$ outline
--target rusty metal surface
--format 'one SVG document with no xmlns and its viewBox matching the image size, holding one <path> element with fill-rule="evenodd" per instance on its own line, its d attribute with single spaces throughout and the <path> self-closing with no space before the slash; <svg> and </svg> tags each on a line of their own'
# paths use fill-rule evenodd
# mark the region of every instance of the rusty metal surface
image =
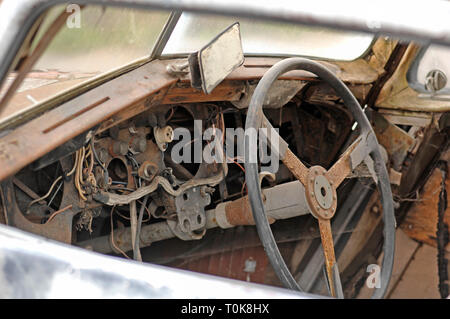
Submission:
<svg viewBox="0 0 450 319">
<path fill-rule="evenodd" d="M 333 267 L 335 266 L 336 262 L 332 232 L 331 227 L 331 223 L 329 219 L 318 218 L 319 229 L 320 229 L 322 247 L 325 259 L 325 263 L 329 285 L 331 296 L 336 297 L 335 284 L 333 280 L 335 276 L 333 273 Z"/>
<path fill-rule="evenodd" d="M 85 131 L 101 121 L 105 121 L 99 130 L 100 132 L 154 106 L 159 103 L 188 102 L 225 100 L 234 99 L 240 96 L 244 84 L 240 82 L 226 81 L 221 85 L 210 95 L 192 89 L 189 84 L 185 87 L 172 86 L 178 79 L 171 77 L 165 73 L 165 66 L 168 62 L 154 61 L 121 77 L 113 80 L 70 101 L 40 117 L 31 121 L 0 140 L 0 162 L 5 168 L 0 173 L 0 179 L 12 174 L 22 167 L 73 137 L 81 131 Z M 20 152 L 20 161 L 11 160 Z M 44 144 L 37 141 L 46 140 Z M 132 83 L 140 83 L 137 87 Z M 247 73 L 243 78 L 249 78 Z M 100 99 L 99 94 L 105 97 Z M 26 139 L 24 132 L 27 132 Z"/>
<path fill-rule="evenodd" d="M 308 84 L 308 81 L 284 80 L 277 80 L 271 88 L 268 93 L 264 102 L 263 107 L 266 108 L 271 108 L 278 109 L 284 106 Z M 233 101 L 232 104 L 240 109 L 248 108 L 251 98 L 256 87 L 256 83 L 251 84 L 247 83 L 245 90 L 238 101 Z"/>
<path fill-rule="evenodd" d="M 283 159 L 282 157 L 282 161 L 286 166 L 292 173 L 303 185 L 308 185 L 307 178 L 309 170 L 308 169 L 289 148 L 285 151 L 285 155 Z"/>
<path fill-rule="evenodd" d="M 351 225 L 357 225 L 353 231 L 355 234 L 360 233 L 366 233 L 366 230 L 372 227 L 369 223 L 362 223 L 358 224 L 359 219 L 366 206 L 366 201 L 373 192 L 373 188 L 367 186 L 360 181 L 355 181 L 355 183 L 344 186 L 343 191 L 349 195 L 340 198 L 344 200 L 340 205 L 332 224 L 334 245 L 337 247 L 336 254 L 341 263 L 342 279 L 346 281 L 345 274 L 347 263 L 350 263 L 354 256 L 350 256 L 344 260 L 339 257 L 343 254 L 348 251 L 356 254 L 357 252 L 349 246 L 355 243 L 346 244 L 347 236 L 343 230 L 347 228 Z M 324 266 L 324 261 L 323 252 L 319 249 L 315 249 L 314 253 L 309 258 L 308 264 L 303 269 L 298 269 L 296 277 L 301 285 L 308 291 L 312 291 L 319 292 L 324 285 L 326 278 L 323 278 L 323 268 L 317 265 Z M 311 240 L 308 250 L 314 248 L 315 242 Z M 368 206 L 369 211 L 372 206 L 372 204 Z"/>
<path fill-rule="evenodd" d="M 352 171 L 351 154 L 356 150 L 358 146 L 361 142 L 361 138 L 359 138 L 342 154 L 337 162 L 333 165 L 331 169 L 326 172 L 327 177 L 334 188 L 337 188 Z"/>
<path fill-rule="evenodd" d="M 394 40 L 384 40 L 383 38 L 379 38 L 373 48 L 371 49 L 375 51 L 372 59 L 372 63 L 381 64 L 385 72 L 377 80 L 374 84 L 363 104 L 367 104 L 369 107 L 373 107 L 383 87 L 389 79 L 393 74 L 398 66 L 408 46 L 407 44 L 401 43 Z M 396 42 L 394 47 L 392 42 Z"/>
<path fill-rule="evenodd" d="M 7 220 L 6 224 L 29 232 L 62 242 L 69 244 L 73 243 L 73 221 L 75 216 L 86 208 L 86 205 L 80 201 L 76 191 L 72 176 L 64 180 L 62 192 L 62 199 L 59 205 L 59 210 L 52 212 L 48 218 L 43 218 L 33 219 L 31 215 L 25 215 L 19 207 L 14 187 L 15 183 L 23 184 L 22 187 L 28 187 L 15 178 L 7 179 L 0 184 L 2 198 L 6 212 Z M 73 166 L 73 162 L 70 156 L 63 159 L 60 163 L 61 167 L 67 171 Z M 30 188 L 29 190 L 31 198 L 37 196 Z M 41 223 L 45 220 L 45 223 Z"/>
<path fill-rule="evenodd" d="M 436 247 L 436 234 L 438 222 L 438 210 L 439 194 L 441 189 L 442 175 L 439 169 L 437 167 L 433 172 L 421 191 L 419 192 L 419 196 L 413 203 L 401 225 L 402 230 L 410 237 L 416 240 L 430 245 Z M 445 211 L 444 223 L 448 228 L 450 224 L 450 207 L 449 205 Z M 447 196 L 450 194 L 450 182 L 447 176 L 446 184 Z M 450 243 L 445 248 L 447 252 L 450 252 Z"/>
<path fill-rule="evenodd" d="M 88 130 L 119 111 L 153 94 L 177 81 L 177 79 L 169 77 L 165 71 L 165 64 L 159 61 L 154 61 L 141 68 L 126 74 L 122 77 L 102 85 L 96 90 L 92 90 L 45 114 L 16 129 L 0 140 L 0 164 L 2 168 L 0 175 L 1 180 L 15 173 L 20 169 L 72 138 Z M 102 101 L 100 104 L 92 103 Z"/>
<path fill-rule="evenodd" d="M 309 214 L 309 209 L 304 197 L 304 189 L 298 181 L 287 183 L 264 189 L 263 194 L 269 222 L 272 223 L 276 220 L 291 219 L 291 218 Z M 242 225 L 254 225 L 253 217 L 248 202 L 248 197 L 246 196 L 236 200 L 222 203 L 214 209 L 206 211 L 206 229 L 210 229 L 219 227 L 224 229 Z M 118 229 L 114 231 L 114 245 L 112 243 L 111 236 L 103 236 L 82 242 L 76 244 L 80 246 L 104 253 L 108 253 L 112 251 L 118 252 L 114 246 L 115 245 L 123 251 L 128 251 L 131 247 L 131 229 L 129 228 Z M 141 247 L 146 247 L 153 243 L 175 237 L 183 236 L 183 239 L 192 239 L 182 235 L 173 227 L 176 221 L 169 221 L 172 225 L 165 222 L 154 223 L 147 225 L 143 225 L 141 235 Z"/>
<path fill-rule="evenodd" d="M 248 200 L 248 196 L 245 196 L 226 205 L 225 210 L 227 221 L 232 225 L 255 225 L 255 224 L 250 204 Z"/>
<path fill-rule="evenodd" d="M 321 220 L 328 220 L 334 217 L 337 207 L 337 195 L 336 188 L 333 184 L 328 181 L 327 172 L 325 169 L 319 166 L 314 166 L 309 169 L 308 174 L 305 195 L 306 193 L 306 199 L 309 205 L 312 215 L 317 218 Z M 319 187 L 319 191 L 315 186 L 318 182 L 318 178 L 323 178 L 327 183 L 328 187 L 322 186 Z M 326 203 L 326 207 L 323 202 L 324 202 L 325 196 L 329 197 L 330 203 Z"/>
<path fill-rule="evenodd" d="M 70 244 L 72 241 L 72 220 L 77 211 L 73 209 L 69 209 L 57 215 L 50 221 L 48 223 L 42 224 L 35 223 L 27 219 L 20 210 L 16 202 L 14 188 L 12 181 L 9 179 L 1 183 L 2 197 L 8 220 L 7 225 L 15 227 L 39 235 L 62 242 Z M 74 183 L 69 183 L 65 183 L 64 191 L 67 192 Z M 62 201 L 62 206 L 67 205 L 69 201 L 72 202 L 71 200 L 67 200 L 67 202 Z"/>
<path fill-rule="evenodd" d="M 388 153 L 393 166 L 396 171 L 401 171 L 403 162 L 406 158 L 407 154 L 414 142 L 414 139 L 406 132 L 397 126 L 391 123 L 387 120 L 380 114 L 375 111 L 371 112 L 372 124 L 375 133 L 377 137 L 378 142 L 385 148 Z"/>
<path fill-rule="evenodd" d="M 357 142 L 350 147 L 331 170 L 329 175 L 326 169 L 320 166 L 314 166 L 308 169 L 301 162 L 289 149 L 286 152 L 283 162 L 300 182 L 305 186 L 306 199 L 309 205 L 311 214 L 318 220 L 325 263 L 331 296 L 336 297 L 339 292 L 340 296 L 342 288 L 340 284 L 337 287 L 335 281 L 339 281 L 339 274 L 336 275 L 336 261 L 330 219 L 334 216 L 337 206 L 337 197 L 336 188 L 351 171 L 350 156 L 359 142 Z M 317 189 L 314 187 L 319 177 L 323 177 L 327 183 L 329 189 L 322 187 L 320 189 L 321 194 L 317 194 Z M 326 195 L 331 196 L 331 202 L 328 206 L 317 199 L 322 195 Z M 251 209 L 248 203 L 248 209 Z"/>
</svg>

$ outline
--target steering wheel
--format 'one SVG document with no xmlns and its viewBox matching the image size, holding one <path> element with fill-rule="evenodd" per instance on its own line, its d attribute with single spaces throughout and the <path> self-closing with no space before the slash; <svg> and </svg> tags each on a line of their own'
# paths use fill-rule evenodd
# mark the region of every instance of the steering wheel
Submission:
<svg viewBox="0 0 450 319">
<path fill-rule="evenodd" d="M 394 257 L 395 235 L 395 221 L 393 201 L 387 170 L 381 154 L 376 136 L 369 122 L 357 100 L 343 82 L 325 67 L 317 62 L 302 58 L 290 58 L 281 61 L 272 66 L 264 75 L 257 86 L 251 99 L 247 115 L 245 127 L 246 131 L 245 144 L 245 174 L 250 203 L 258 234 L 270 261 L 277 275 L 285 287 L 296 290 L 303 291 L 290 272 L 279 251 L 271 230 L 264 208 L 260 187 L 257 161 L 248 159 L 254 158 L 257 151 L 257 142 L 248 135 L 249 130 L 266 131 L 271 130 L 269 138 L 272 151 L 278 152 L 279 158 L 290 171 L 305 187 L 305 193 L 310 212 L 317 220 L 319 225 L 322 247 L 324 253 L 327 281 L 330 293 L 334 297 L 343 298 L 343 292 L 336 260 L 330 220 L 334 216 L 337 206 L 337 187 L 342 183 L 346 176 L 364 161 L 368 167 L 379 189 L 383 211 L 384 233 L 383 260 L 379 278 L 380 288 L 375 289 L 372 298 L 382 298 L 386 292 L 392 272 Z M 330 85 L 343 100 L 345 105 L 349 108 L 360 127 L 360 135 L 340 157 L 336 163 L 328 170 L 320 166 L 314 166 L 307 168 L 289 148 L 288 144 L 275 131 L 263 113 L 262 107 L 268 90 L 280 75 L 292 70 L 303 70 L 311 72 Z M 258 130 L 265 127 L 269 130 Z"/>
</svg>

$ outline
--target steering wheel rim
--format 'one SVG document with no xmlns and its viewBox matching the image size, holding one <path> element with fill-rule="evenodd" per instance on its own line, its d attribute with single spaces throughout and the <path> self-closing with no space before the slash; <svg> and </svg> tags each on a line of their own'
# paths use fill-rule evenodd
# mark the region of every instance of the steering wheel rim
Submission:
<svg viewBox="0 0 450 319">
<path fill-rule="evenodd" d="M 258 129 L 262 127 L 272 127 L 263 114 L 262 107 L 268 91 L 274 82 L 281 75 L 292 70 L 303 70 L 313 73 L 330 85 L 343 100 L 345 105 L 349 108 L 361 129 L 362 140 L 347 155 L 348 149 L 328 172 L 332 170 L 343 158 L 342 163 L 349 159 L 351 163 L 357 162 L 351 155 L 362 157 L 354 149 L 360 145 L 368 150 L 366 156 L 357 160 L 366 160 L 369 156 L 374 162 L 373 170 L 376 175 L 377 186 L 381 197 L 381 202 L 383 207 L 384 239 L 383 249 L 384 255 L 380 275 L 380 288 L 375 289 L 372 298 L 382 298 L 385 294 L 391 277 L 394 259 L 395 235 L 395 221 L 393 200 L 387 170 L 374 132 L 368 120 L 358 102 L 351 92 L 343 82 L 324 66 L 314 61 L 302 58 L 291 58 L 280 61 L 266 72 L 258 84 L 252 96 L 248 110 L 245 127 L 247 133 L 251 129 Z M 254 141 L 246 134 L 245 139 L 245 172 L 250 204 L 259 236 L 270 261 L 278 277 L 285 287 L 296 290 L 303 291 L 290 272 L 279 251 L 271 230 L 264 208 L 258 174 L 258 164 L 249 160 L 255 149 Z M 294 156 L 298 169 L 302 166 L 300 160 L 286 146 L 280 146 L 280 157 L 286 165 L 288 157 Z M 295 174 L 295 164 L 292 168 L 287 165 L 293 174 L 305 185 L 307 177 L 305 172 L 300 170 Z M 313 210 L 320 213 L 324 210 L 317 210 L 313 206 Z M 333 174 L 329 173 L 327 177 L 333 179 Z M 323 215 L 319 220 L 319 227 L 322 220 Z M 329 229 L 331 237 L 331 227 Z M 337 263 L 335 263 L 337 273 Z"/>
</svg>

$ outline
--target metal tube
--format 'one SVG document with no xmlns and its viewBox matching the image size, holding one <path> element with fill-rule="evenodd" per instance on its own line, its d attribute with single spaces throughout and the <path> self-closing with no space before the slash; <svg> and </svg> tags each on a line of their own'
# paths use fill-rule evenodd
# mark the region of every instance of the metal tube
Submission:
<svg viewBox="0 0 450 319">
<path fill-rule="evenodd" d="M 268 188 L 263 190 L 263 195 L 266 199 L 265 205 L 268 217 L 273 221 L 281 219 L 285 219 L 309 214 L 309 209 L 305 197 L 305 191 L 303 186 L 299 181 L 295 181 Z M 234 227 L 238 225 L 254 225 L 253 217 L 246 196 L 237 200 L 223 203 L 219 205 L 215 209 L 206 211 L 206 228 L 209 229 L 217 227 L 226 228 Z M 145 247 L 154 242 L 170 239 L 176 237 L 166 222 L 161 222 L 143 226 L 142 225 L 140 238 L 141 240 L 141 247 Z M 111 244 L 110 236 L 103 236 L 75 244 L 78 246 L 102 253 L 110 253 L 115 251 Z M 132 250 L 132 235 L 131 228 L 125 228 L 124 230 L 114 230 L 114 242 L 121 250 L 126 251 Z"/>
<path fill-rule="evenodd" d="M 309 208 L 305 196 L 305 187 L 298 181 L 294 181 L 288 183 L 282 184 L 262 190 L 266 215 L 268 216 L 269 222 L 274 222 L 275 220 L 286 219 L 298 216 L 309 214 Z M 255 224 L 247 196 L 246 196 L 231 202 L 227 202 L 217 205 L 215 212 L 215 217 L 220 228 L 228 228 L 240 225 L 253 225 Z"/>
</svg>

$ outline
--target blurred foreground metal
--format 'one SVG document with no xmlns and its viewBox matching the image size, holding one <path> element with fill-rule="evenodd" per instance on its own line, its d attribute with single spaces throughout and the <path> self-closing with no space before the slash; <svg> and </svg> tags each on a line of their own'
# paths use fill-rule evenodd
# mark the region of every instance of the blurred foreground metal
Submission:
<svg viewBox="0 0 450 319">
<path fill-rule="evenodd" d="M 251 298 L 317 298 L 315 296 L 282 289 L 212 276 L 155 265 L 139 263 L 102 255 L 52 241 L 0 224 L 0 298 L 184 298 L 221 298 L 228 299 Z"/>
</svg>

